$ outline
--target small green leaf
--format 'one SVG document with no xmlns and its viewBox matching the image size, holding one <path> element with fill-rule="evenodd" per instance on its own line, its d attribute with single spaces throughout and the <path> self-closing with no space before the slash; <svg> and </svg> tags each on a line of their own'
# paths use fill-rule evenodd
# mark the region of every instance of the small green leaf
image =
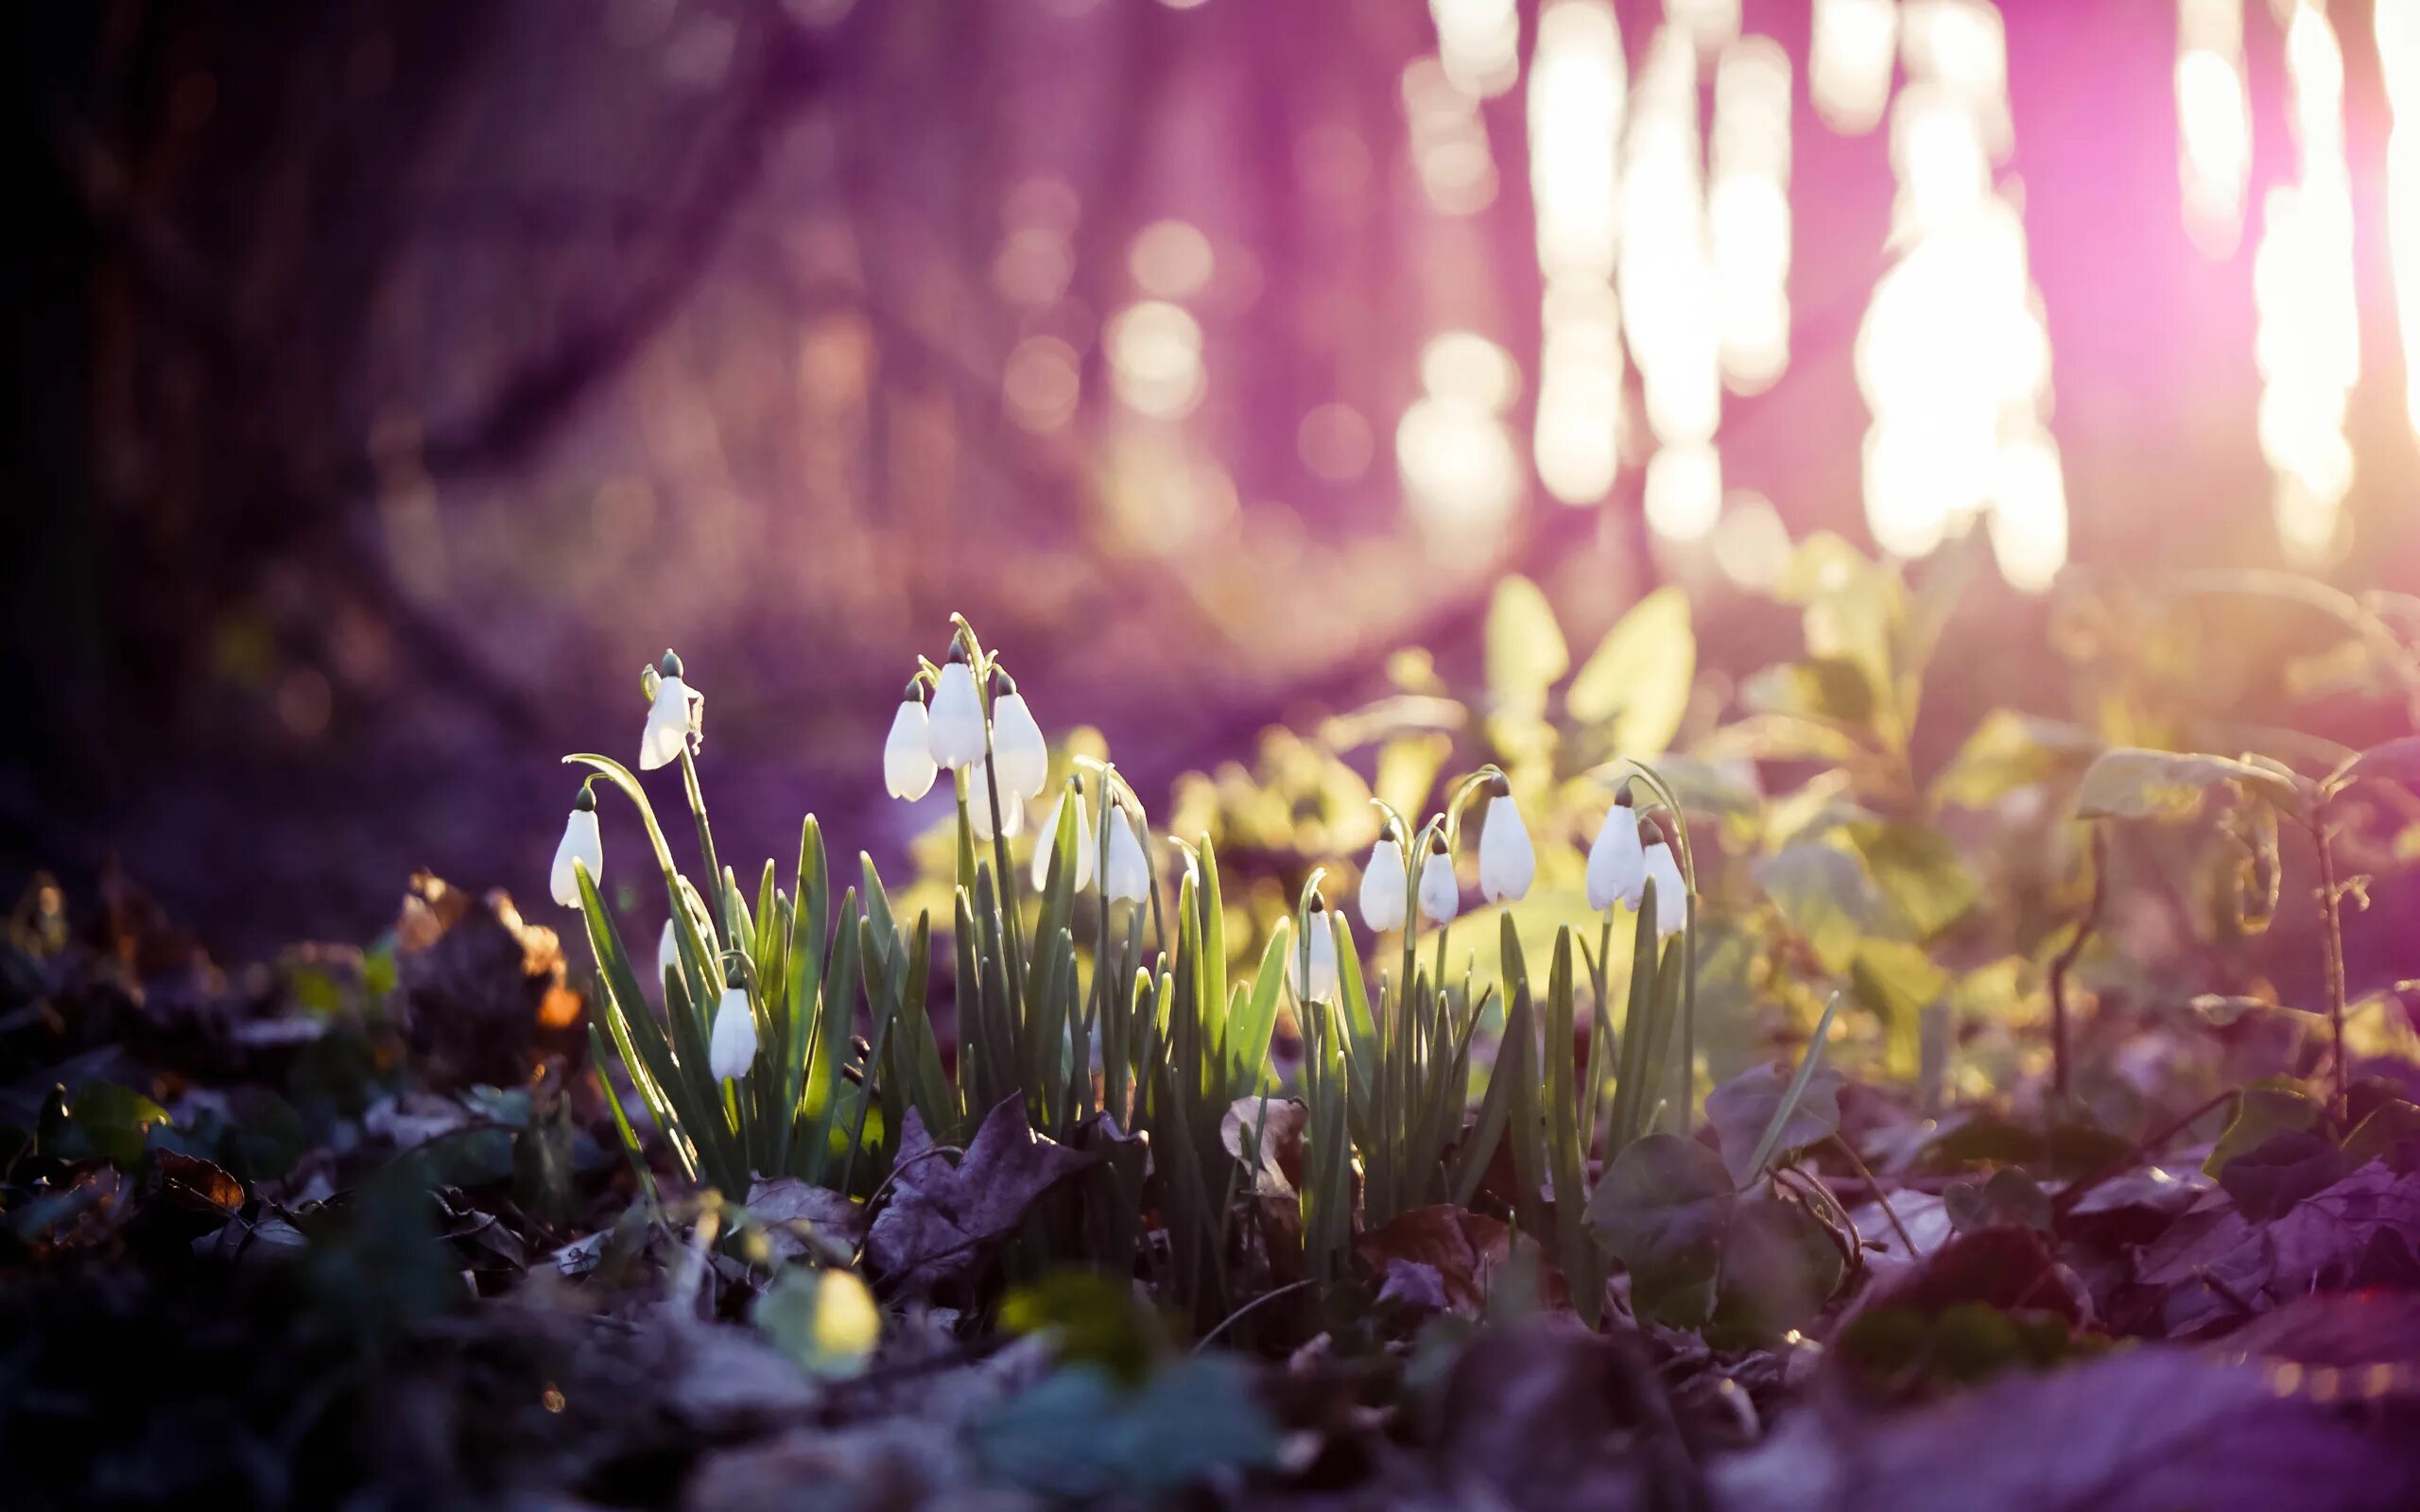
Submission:
<svg viewBox="0 0 2420 1512">
<path fill-rule="evenodd" d="M 1663 752 L 1679 731 L 1688 703 L 1696 664 L 1696 648 L 1685 591 L 1676 585 L 1661 588 L 1644 597 L 1616 623 L 1578 672 L 1565 695 L 1565 708 L 1575 719 L 1591 725 L 1609 723 L 1605 748 L 1623 756 L 1652 758 Z"/>
<path fill-rule="evenodd" d="M 1920 946 L 1884 939 L 1864 939 L 1856 945 L 1847 973 L 1854 997 L 1882 1021 L 1886 1030 L 1886 1066 L 1893 1076 L 1913 1076 L 1921 1067 L 1921 1015 L 1950 990 L 1953 980 L 1950 973 L 1933 962 Z"/>
<path fill-rule="evenodd" d="M 1884 913 L 1880 897 L 1859 856 L 1826 844 L 1807 842 L 1789 845 L 1752 863 L 1752 876 L 1781 911 L 1790 927 L 1805 938 L 1828 971 L 1846 973 L 1859 943 L 1875 931 Z"/>
<path fill-rule="evenodd" d="M 1717 1136 L 1724 1163 L 1736 1184 L 1745 1184 L 1758 1175 L 1763 1165 L 1827 1138 L 1840 1129 L 1839 1093 L 1844 1079 L 1832 1068 L 1816 1068 L 1801 1084 L 1778 1064 L 1754 1066 L 1710 1091 L 1705 1101 L 1705 1114 Z M 1806 1050 L 1809 1060 L 1820 1054 L 1820 1040 Z M 1780 1122 L 1768 1145 L 1765 1142 L 1777 1118 Z"/>
<path fill-rule="evenodd" d="M 2083 769 L 2100 747 L 2097 736 L 2078 726 L 2000 708 L 1986 716 L 1931 783 L 1931 798 L 1939 804 L 1979 809 L 2020 788 L 2050 782 Z"/>
<path fill-rule="evenodd" d="M 2171 821 L 2187 819 L 2199 813 L 2206 791 L 2221 783 L 2238 783 L 2289 813 L 2299 812 L 2300 799 L 2291 780 L 2266 766 L 2215 755 L 2121 747 L 2103 752 L 2085 772 L 2076 796 L 2078 818 L 2140 818 Z"/>
<path fill-rule="evenodd" d="M 1917 825 L 1882 822 L 1858 822 L 1844 827 L 1848 837 L 1864 858 L 1869 872 L 1887 902 L 1905 921 L 1910 934 L 1920 940 L 1931 940 L 1965 918 L 1979 899 L 1979 886 L 1954 843 L 1943 833 Z"/>
<path fill-rule="evenodd" d="M 2290 1081 L 2279 1076 L 2248 1086 L 2239 1098 L 2234 1116 L 2205 1161 L 2204 1173 L 2216 1177 L 2238 1157 L 2252 1153 L 2281 1133 L 2320 1131 L 2325 1125 L 2325 1110 L 2320 1103 Z"/>
<path fill-rule="evenodd" d="M 1544 593 L 1528 578 L 1514 574 L 1499 582 L 1491 602 L 1484 629 L 1486 681 L 1496 713 L 1532 719 L 1544 713 L 1547 690 L 1569 670 L 1569 651 Z"/>
<path fill-rule="evenodd" d="M 95 1152 L 130 1172 L 141 1160 L 150 1127 L 170 1123 L 166 1109 L 140 1093 L 113 1083 L 88 1081 L 78 1089 L 72 1105 L 72 1127 Z"/>
<path fill-rule="evenodd" d="M 840 1268 L 817 1270 L 792 1266 L 756 1302 L 752 1315 L 757 1327 L 804 1371 L 829 1379 L 848 1379 L 863 1373 L 880 1338 L 882 1319 L 871 1293 L 855 1272 Z"/>
</svg>

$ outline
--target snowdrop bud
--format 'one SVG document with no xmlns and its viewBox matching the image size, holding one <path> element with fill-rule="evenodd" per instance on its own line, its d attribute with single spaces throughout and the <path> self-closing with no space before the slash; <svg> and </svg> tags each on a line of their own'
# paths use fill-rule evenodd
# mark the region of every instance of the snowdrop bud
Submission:
<svg viewBox="0 0 2420 1512">
<path fill-rule="evenodd" d="M 1103 886 L 1104 901 L 1141 903 L 1149 899 L 1150 886 L 1149 864 L 1131 816 L 1114 803 L 1103 818 L 1111 827 Z"/>
<path fill-rule="evenodd" d="M 885 744 L 883 760 L 886 787 L 892 798 L 912 801 L 925 797 L 936 780 L 938 769 L 930 754 L 928 717 L 921 696 L 912 683 L 897 711 Z"/>
<path fill-rule="evenodd" d="M 1612 907 L 1616 901 L 1634 910 L 1641 902 L 1645 878 L 1643 851 L 1636 819 L 1625 791 L 1609 811 L 1590 849 L 1586 868 L 1586 887 L 1590 908 L 1600 911 Z"/>
<path fill-rule="evenodd" d="M 579 907 L 580 897 L 573 867 L 574 860 L 584 863 L 592 883 L 601 883 L 602 858 L 601 839 L 592 790 L 583 784 L 553 860 L 550 882 L 553 899 L 563 906 Z"/>
<path fill-rule="evenodd" d="M 1013 682 L 1006 682 L 1007 691 L 995 696 L 993 708 L 994 730 L 994 752 L 1004 791 L 1014 790 L 1023 799 L 1037 799 L 1048 784 L 1049 758 L 1047 746 L 1042 731 Z"/>
<path fill-rule="evenodd" d="M 1073 889 L 1080 892 L 1091 884 L 1098 840 L 1080 793 L 1075 796 Z M 1046 887 L 1061 814 L 1069 800 L 1069 795 L 1063 790 L 1038 832 L 1031 863 L 1032 885 L 1037 891 Z"/>
<path fill-rule="evenodd" d="M 662 662 L 660 675 L 643 732 L 640 769 L 654 770 L 674 762 L 688 746 L 692 728 L 692 695 L 682 675 L 682 663 L 676 655 L 668 649 Z"/>
<path fill-rule="evenodd" d="M 1340 991 L 1339 961 L 1334 929 L 1322 897 L 1313 894 L 1305 921 L 1306 936 L 1307 979 L 1303 971 L 1304 953 L 1298 951 L 1293 957 L 1293 984 L 1300 1001 L 1336 1001 Z"/>
<path fill-rule="evenodd" d="M 745 988 L 737 984 L 727 987 L 714 1019 L 709 1046 L 709 1069 L 716 1079 L 737 1078 L 746 1075 L 757 1049 L 757 1032 Z"/>
<path fill-rule="evenodd" d="M 1455 876 L 1452 859 L 1442 833 L 1432 835 L 1430 851 L 1423 864 L 1418 885 L 1418 901 L 1423 920 L 1432 924 L 1443 924 L 1451 921 L 1459 909 L 1459 885 Z"/>
<path fill-rule="evenodd" d="M 667 917 L 660 936 L 655 980 L 660 985 L 667 974 L 678 972 L 681 961 L 675 919 Z"/>
<path fill-rule="evenodd" d="M 1660 840 L 1645 848 L 1643 862 L 1644 878 L 1654 883 L 1657 913 L 1657 930 L 1659 936 L 1668 936 L 1680 931 L 1686 923 L 1690 902 L 1680 868 L 1670 848 Z"/>
<path fill-rule="evenodd" d="M 929 711 L 928 723 L 929 756 L 941 767 L 954 770 L 973 765 L 985 758 L 984 716 L 979 695 L 961 647 L 953 647 L 952 660 L 942 668 Z"/>
<path fill-rule="evenodd" d="M 1401 845 L 1391 823 L 1374 847 L 1365 867 L 1360 886 L 1359 906 L 1366 925 L 1374 932 L 1383 933 L 1402 926 L 1406 915 L 1408 883 Z"/>
<path fill-rule="evenodd" d="M 1534 850 L 1524 822 L 1504 781 L 1498 778 L 1487 808 L 1478 850 L 1480 888 L 1488 902 L 1520 901 L 1530 888 L 1535 873 Z"/>
<path fill-rule="evenodd" d="M 1023 815 L 1023 800 L 1005 782 L 1001 783 L 1000 807 L 1005 822 L 995 826 L 992 802 L 992 787 L 986 765 L 979 760 L 968 769 L 969 815 L 977 839 L 987 842 L 993 840 L 995 834 L 1012 836 L 1020 832 Z"/>
</svg>

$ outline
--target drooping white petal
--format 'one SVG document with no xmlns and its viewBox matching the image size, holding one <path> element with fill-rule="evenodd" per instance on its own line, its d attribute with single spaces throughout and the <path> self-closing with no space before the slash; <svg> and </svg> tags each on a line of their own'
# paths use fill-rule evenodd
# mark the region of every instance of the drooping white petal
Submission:
<svg viewBox="0 0 2420 1512">
<path fill-rule="evenodd" d="M 1492 798 L 1487 808 L 1478 850 L 1480 891 L 1490 902 L 1517 901 L 1525 897 L 1534 880 L 1535 861 L 1533 847 L 1514 799 L 1509 794 Z"/>
<path fill-rule="evenodd" d="M 572 865 L 575 859 L 584 863 L 592 882 L 601 884 L 603 855 L 597 816 L 593 809 L 573 809 L 553 860 L 550 879 L 552 895 L 558 903 L 572 908 L 580 906 L 580 898 Z"/>
<path fill-rule="evenodd" d="M 656 966 L 655 982 L 660 986 L 668 974 L 678 972 L 681 961 L 675 920 L 668 917 L 661 933 Z"/>
<path fill-rule="evenodd" d="M 1023 799 L 1003 782 L 1000 793 L 1000 809 L 1003 822 L 995 826 L 992 805 L 992 786 L 985 763 L 978 761 L 968 769 L 968 813 L 976 838 L 987 843 L 996 835 L 1012 836 L 1021 832 L 1023 815 Z"/>
<path fill-rule="evenodd" d="M 1038 799 L 1049 782 L 1049 755 L 1046 742 L 1020 692 L 1012 692 L 995 699 L 993 712 L 994 755 L 1005 792 L 1012 790 L 1027 800 Z"/>
<path fill-rule="evenodd" d="M 1600 911 L 1611 907 L 1617 901 L 1634 909 L 1637 906 L 1645 882 L 1643 851 L 1638 835 L 1638 820 L 1629 805 L 1617 805 L 1610 810 L 1590 849 L 1586 868 L 1586 887 L 1590 908 Z"/>
<path fill-rule="evenodd" d="M 938 768 L 930 754 L 928 717 L 922 699 L 908 698 L 901 701 L 884 747 L 884 771 L 887 789 L 893 798 L 912 801 L 924 798 L 936 781 Z"/>
<path fill-rule="evenodd" d="M 728 987 L 723 994 L 711 1029 L 709 1047 L 709 1068 L 715 1079 L 739 1078 L 748 1073 L 757 1048 L 757 1031 L 745 989 L 739 987 Z"/>
<path fill-rule="evenodd" d="M 1150 872 L 1148 861 L 1131 817 L 1115 805 L 1103 820 L 1111 825 L 1106 869 L 1103 879 L 1103 897 L 1106 902 L 1142 902 L 1150 897 Z"/>
<path fill-rule="evenodd" d="M 985 751 L 984 718 L 980 697 L 970 670 L 964 662 L 953 662 L 942 666 L 928 714 L 929 755 L 940 767 L 956 770 L 982 761 Z"/>
<path fill-rule="evenodd" d="M 688 742 L 690 727 L 690 692 L 681 676 L 661 677 L 644 729 L 640 763 L 641 770 L 654 770 L 677 760 Z"/>
<path fill-rule="evenodd" d="M 1459 887 L 1450 854 L 1433 850 L 1424 862 L 1419 881 L 1418 900 L 1423 919 L 1431 925 L 1448 923 L 1459 910 Z"/>
<path fill-rule="evenodd" d="M 1691 904 L 1681 870 L 1669 847 L 1659 842 L 1645 848 L 1643 862 L 1644 879 L 1653 882 L 1656 898 L 1657 930 L 1659 936 L 1668 936 L 1678 932 L 1685 925 Z"/>
<path fill-rule="evenodd" d="M 1359 907 L 1366 926 L 1379 934 L 1401 926 L 1406 914 L 1408 884 L 1401 846 L 1391 836 L 1382 836 L 1375 844 L 1363 872 L 1359 894 Z"/>
<path fill-rule="evenodd" d="M 1074 889 L 1080 892 L 1091 884 L 1098 843 L 1086 805 L 1080 794 L 1075 798 Z M 1031 881 L 1037 892 L 1046 886 L 1061 816 L 1068 799 L 1063 790 L 1037 833 L 1031 864 Z"/>
<path fill-rule="evenodd" d="M 1339 960 L 1333 925 L 1324 908 L 1309 913 L 1307 934 L 1307 981 L 1303 972 L 1304 952 L 1299 950 L 1291 954 L 1289 974 L 1300 1001 L 1336 1001 L 1340 990 Z"/>
</svg>

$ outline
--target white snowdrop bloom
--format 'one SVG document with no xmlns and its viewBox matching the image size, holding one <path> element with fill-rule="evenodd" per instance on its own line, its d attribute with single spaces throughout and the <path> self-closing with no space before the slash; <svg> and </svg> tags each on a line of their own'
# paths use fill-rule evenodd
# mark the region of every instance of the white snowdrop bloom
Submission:
<svg viewBox="0 0 2420 1512">
<path fill-rule="evenodd" d="M 986 765 L 979 760 L 968 769 L 968 812 L 976 837 L 984 842 L 992 841 L 995 835 L 1013 836 L 1021 831 L 1024 800 L 1004 782 L 1000 784 L 1000 809 L 1004 821 L 995 827 L 992 803 L 992 787 Z"/>
<path fill-rule="evenodd" d="M 1451 921 L 1459 910 L 1459 885 L 1455 875 L 1452 858 L 1445 849 L 1442 835 L 1434 838 L 1431 850 L 1424 862 L 1418 883 L 1418 902 L 1423 919 L 1429 924 L 1443 924 Z"/>
<path fill-rule="evenodd" d="M 1533 846 L 1514 799 L 1506 789 L 1493 795 L 1486 810 L 1478 850 L 1478 878 L 1483 896 L 1490 902 L 1518 901 L 1525 897 L 1534 881 L 1535 860 Z"/>
<path fill-rule="evenodd" d="M 1668 936 L 1680 931 L 1686 923 L 1690 902 L 1681 870 L 1670 848 L 1660 840 L 1645 848 L 1643 861 L 1644 877 L 1654 884 L 1657 912 L 1657 930 L 1659 936 Z"/>
<path fill-rule="evenodd" d="M 1379 934 L 1401 926 L 1406 916 L 1408 881 L 1402 849 L 1391 826 L 1374 846 L 1364 869 L 1359 891 L 1359 907 L 1366 926 Z"/>
<path fill-rule="evenodd" d="M 985 759 L 985 727 L 980 696 L 969 666 L 954 651 L 952 660 L 942 668 L 928 713 L 929 754 L 938 766 L 954 770 L 970 766 Z"/>
<path fill-rule="evenodd" d="M 1634 910 L 1638 906 L 1645 882 L 1644 857 L 1636 816 L 1627 801 L 1619 801 L 1609 811 L 1590 849 L 1586 866 L 1586 889 L 1590 908 L 1602 912 L 1617 902 Z"/>
<path fill-rule="evenodd" d="M 887 789 L 892 798 L 912 801 L 924 798 L 935 782 L 938 769 L 930 751 L 928 715 L 921 696 L 911 684 L 908 696 L 903 699 L 896 713 L 884 747 L 884 773 Z"/>
<path fill-rule="evenodd" d="M 578 908 L 581 902 L 573 865 L 575 859 L 585 864 L 591 882 L 601 885 L 602 856 L 601 837 L 592 791 L 583 784 L 553 859 L 550 878 L 552 896 L 559 904 Z"/>
<path fill-rule="evenodd" d="M 1301 1002 L 1337 1001 L 1340 991 L 1340 969 L 1334 928 L 1322 899 L 1314 895 L 1306 919 L 1307 978 L 1304 971 L 1305 950 L 1299 949 L 1291 954 L 1293 985 Z"/>
<path fill-rule="evenodd" d="M 661 664 L 662 672 L 643 731 L 640 769 L 653 770 L 675 762 L 691 744 L 695 719 L 692 704 L 698 697 L 683 680 L 681 660 L 668 649 Z"/>
<path fill-rule="evenodd" d="M 757 1049 L 757 1032 L 745 988 L 735 985 L 726 988 L 712 1024 L 709 1047 L 709 1069 L 716 1079 L 739 1078 L 748 1073 Z"/>
<path fill-rule="evenodd" d="M 668 916 L 660 937 L 657 962 L 656 982 L 660 985 L 668 973 L 678 972 L 681 961 L 675 920 Z"/>
<path fill-rule="evenodd" d="M 1149 863 L 1130 816 L 1114 803 L 1103 820 L 1111 826 L 1103 885 L 1104 902 L 1144 902 L 1150 897 L 1150 884 Z"/>
<path fill-rule="evenodd" d="M 1098 834 L 1092 825 L 1086 806 L 1080 793 L 1075 798 L 1075 858 L 1073 864 L 1073 890 L 1080 891 L 1091 885 Z M 1038 829 L 1031 863 L 1031 880 L 1037 892 L 1046 886 L 1061 816 L 1070 798 L 1063 789 L 1048 816 Z"/>
<path fill-rule="evenodd" d="M 1049 752 L 1043 732 L 1022 696 L 1011 683 L 1009 692 L 995 697 L 993 708 L 993 753 L 1005 793 L 1012 789 L 1025 800 L 1037 799 L 1049 784 Z"/>
</svg>

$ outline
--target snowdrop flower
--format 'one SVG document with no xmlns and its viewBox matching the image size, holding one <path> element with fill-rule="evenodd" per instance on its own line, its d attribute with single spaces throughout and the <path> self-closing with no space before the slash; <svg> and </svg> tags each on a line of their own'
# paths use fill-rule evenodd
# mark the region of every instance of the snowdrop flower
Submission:
<svg viewBox="0 0 2420 1512">
<path fill-rule="evenodd" d="M 553 860 L 550 878 L 552 896 L 559 904 L 578 908 L 580 904 L 580 896 L 572 864 L 576 860 L 584 864 L 592 883 L 601 883 L 602 858 L 601 839 L 592 789 L 583 783 Z"/>
<path fill-rule="evenodd" d="M 1293 954 L 1293 985 L 1301 1002 L 1336 1001 L 1340 991 L 1339 960 L 1334 929 L 1323 898 L 1314 892 L 1309 904 L 1305 925 L 1306 934 L 1307 977 L 1304 971 L 1304 951 Z"/>
<path fill-rule="evenodd" d="M 977 840 L 990 842 L 996 834 L 1010 836 L 1017 834 L 1022 827 L 1023 799 L 1005 783 L 1001 783 L 1000 806 L 1005 822 L 995 826 L 992 802 L 992 784 L 986 764 L 978 760 L 968 770 L 968 813 Z"/>
<path fill-rule="evenodd" d="M 1653 882 L 1657 904 L 1657 930 L 1659 936 L 1668 937 L 1683 929 L 1687 920 L 1690 901 L 1682 873 L 1671 850 L 1659 836 L 1653 843 L 1646 846 L 1643 857 L 1644 879 Z"/>
<path fill-rule="evenodd" d="M 1644 855 L 1636 819 L 1628 791 L 1622 793 L 1609 811 L 1590 849 L 1586 866 L 1586 885 L 1589 907 L 1599 912 L 1618 902 L 1634 910 L 1640 903 L 1645 881 Z"/>
<path fill-rule="evenodd" d="M 1091 885 L 1098 839 L 1080 792 L 1075 797 L 1073 879 L 1073 890 L 1080 891 Z M 1071 798 L 1063 790 L 1038 832 L 1031 862 L 1031 881 L 1037 892 L 1046 886 L 1061 815 Z"/>
<path fill-rule="evenodd" d="M 1024 800 L 1037 799 L 1048 785 L 1049 753 L 1044 734 L 1011 679 L 1001 674 L 997 675 L 993 711 L 993 750 L 1004 793 L 1012 789 Z"/>
<path fill-rule="evenodd" d="M 1373 931 L 1380 934 L 1402 926 L 1406 916 L 1408 883 L 1402 847 L 1392 820 L 1374 846 L 1363 871 L 1358 902 L 1366 925 Z"/>
<path fill-rule="evenodd" d="M 962 645 L 953 645 L 950 660 L 941 670 L 928 714 L 928 753 L 939 767 L 956 770 L 975 765 L 985 758 L 985 722 L 980 697 Z"/>
<path fill-rule="evenodd" d="M 1111 827 L 1102 891 L 1104 902 L 1144 902 L 1150 898 L 1150 881 L 1148 860 L 1134 829 L 1133 819 L 1114 802 L 1103 818 Z"/>
<path fill-rule="evenodd" d="M 892 798 L 912 801 L 924 798 L 935 782 L 938 769 L 930 749 L 929 721 L 919 685 L 911 681 L 897 711 L 884 747 L 884 773 L 887 789 Z"/>
<path fill-rule="evenodd" d="M 1442 833 L 1432 833 L 1430 850 L 1423 865 L 1418 883 L 1418 901 L 1422 918 L 1426 922 L 1442 925 L 1451 921 L 1459 909 L 1459 885 L 1455 877 L 1453 862 Z"/>
<path fill-rule="evenodd" d="M 682 660 L 668 649 L 661 662 L 661 673 L 643 731 L 640 769 L 652 771 L 675 761 L 687 749 L 692 749 L 698 731 L 697 706 L 703 700 L 683 682 Z"/>
<path fill-rule="evenodd" d="M 709 1069 L 716 1079 L 735 1079 L 746 1075 L 757 1049 L 757 1033 L 745 987 L 734 982 L 726 987 L 713 1022 L 709 1046 Z"/>
<path fill-rule="evenodd" d="M 1535 861 L 1533 846 L 1508 785 L 1500 776 L 1493 783 L 1478 849 L 1478 876 L 1482 894 L 1489 902 L 1518 901 L 1525 897 L 1534 880 Z"/>
<path fill-rule="evenodd" d="M 676 974 L 680 971 L 681 959 L 675 919 L 668 917 L 660 936 L 656 978 L 657 983 L 661 984 L 668 974 Z"/>
</svg>

